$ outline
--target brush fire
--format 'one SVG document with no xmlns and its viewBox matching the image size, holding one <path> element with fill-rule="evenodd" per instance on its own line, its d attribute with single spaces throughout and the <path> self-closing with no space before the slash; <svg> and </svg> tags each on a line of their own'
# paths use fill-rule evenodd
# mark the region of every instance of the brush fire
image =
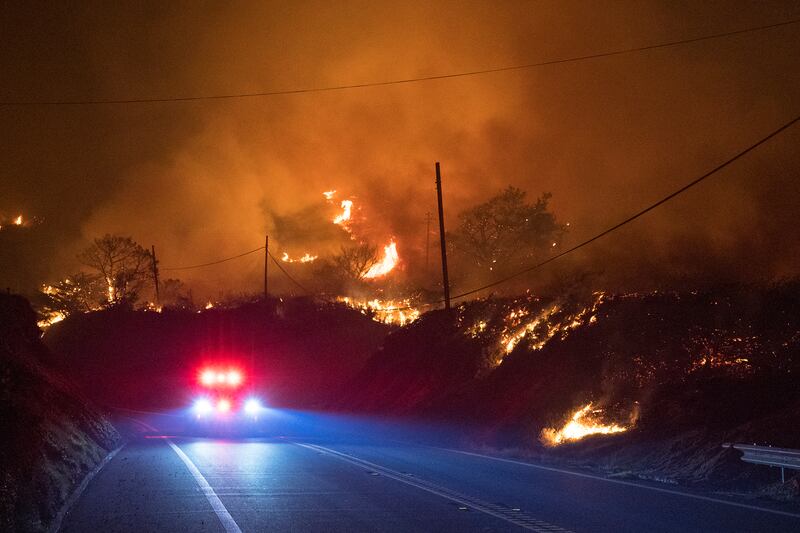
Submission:
<svg viewBox="0 0 800 533">
<path fill-rule="evenodd" d="M 576 441 L 591 435 L 604 435 L 625 432 L 629 427 L 612 423 L 607 423 L 603 420 L 604 410 L 596 407 L 590 402 L 574 412 L 566 423 L 560 429 L 546 428 L 541 432 L 540 439 L 542 443 L 549 447 L 553 447 L 568 442 Z"/>
<path fill-rule="evenodd" d="M 302 256 L 298 258 L 291 258 L 288 252 L 283 252 L 281 259 L 283 262 L 292 263 L 297 263 L 295 262 L 303 263 L 309 263 L 315 261 L 318 257 L 317 255 L 313 255 L 307 252 Z"/>
<path fill-rule="evenodd" d="M 371 267 L 363 277 L 367 279 L 372 279 L 384 276 L 393 270 L 399 261 L 399 256 L 396 243 L 392 240 L 389 244 L 384 247 L 384 251 L 382 259 Z"/>
<path fill-rule="evenodd" d="M 420 317 L 420 310 L 411 306 L 410 299 L 386 300 L 373 299 L 371 300 L 360 300 L 349 297 L 338 297 L 336 301 L 358 310 L 367 315 L 371 315 L 374 320 L 387 324 L 391 324 L 405 326 Z"/>
<path fill-rule="evenodd" d="M 531 350 L 540 350 L 551 340 L 555 338 L 565 339 L 572 331 L 584 324 L 594 324 L 597 320 L 597 311 L 605 296 L 603 292 L 596 292 L 590 304 L 586 305 L 570 301 L 557 301 L 547 304 L 539 298 L 530 295 L 505 303 L 486 301 L 489 306 L 499 305 L 501 307 L 488 311 L 496 318 L 490 319 L 484 316 L 463 325 L 465 333 L 473 338 L 491 339 L 496 343 L 491 366 L 497 366 L 503 363 L 504 357 L 512 352 L 522 340 L 527 340 L 527 348 Z M 459 320 L 463 323 L 466 318 L 462 316 Z"/>
</svg>

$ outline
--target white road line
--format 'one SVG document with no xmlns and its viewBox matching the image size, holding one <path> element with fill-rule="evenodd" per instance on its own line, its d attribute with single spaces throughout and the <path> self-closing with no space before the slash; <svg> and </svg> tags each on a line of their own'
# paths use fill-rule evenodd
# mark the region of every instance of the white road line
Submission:
<svg viewBox="0 0 800 533">
<path fill-rule="evenodd" d="M 167 442 L 184 463 L 195 479 L 215 512 L 220 520 L 225 530 L 229 533 L 242 533 L 239 527 L 205 478 L 187 455 L 174 443 L 170 440 L 166 439 Z"/>
<path fill-rule="evenodd" d="M 332 449 L 317 445 L 294 442 L 295 445 L 328 455 L 363 468 L 367 468 L 379 473 L 384 476 L 447 499 L 537 533 L 544 533 L 555 532 L 568 533 L 570 531 L 537 519 L 525 513 L 519 511 L 483 501 L 474 497 L 459 493 L 448 488 L 416 477 L 410 479 L 402 473 L 374 463 L 342 453 Z"/>
<path fill-rule="evenodd" d="M 800 519 L 800 514 L 784 511 L 776 510 L 758 506 L 735 502 L 707 496 L 698 495 L 685 492 L 650 486 L 632 482 L 607 478 L 600 476 L 551 467 L 510 459 L 491 456 L 478 453 L 447 448 L 433 447 L 432 448 L 449 452 L 520 465 L 536 469 L 560 473 L 622 485 L 701 500 L 737 507 L 791 517 Z"/>
</svg>

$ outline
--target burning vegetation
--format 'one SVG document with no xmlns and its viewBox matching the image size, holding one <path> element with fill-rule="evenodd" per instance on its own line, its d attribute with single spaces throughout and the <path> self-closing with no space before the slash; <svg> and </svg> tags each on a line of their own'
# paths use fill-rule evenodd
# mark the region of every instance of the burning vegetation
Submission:
<svg viewBox="0 0 800 533">
<path fill-rule="evenodd" d="M 592 435 L 605 435 L 624 432 L 630 427 L 604 421 L 604 410 L 596 407 L 590 402 L 574 412 L 570 418 L 560 429 L 548 428 L 543 429 L 540 436 L 541 442 L 547 446 L 557 446 L 566 442 L 579 440 Z"/>
<path fill-rule="evenodd" d="M 377 299 L 367 300 L 360 300 L 349 297 L 338 297 L 336 301 L 358 310 L 377 321 L 390 325 L 406 326 L 420 317 L 420 310 L 412 306 L 410 299 L 396 300 L 381 300 Z"/>
</svg>

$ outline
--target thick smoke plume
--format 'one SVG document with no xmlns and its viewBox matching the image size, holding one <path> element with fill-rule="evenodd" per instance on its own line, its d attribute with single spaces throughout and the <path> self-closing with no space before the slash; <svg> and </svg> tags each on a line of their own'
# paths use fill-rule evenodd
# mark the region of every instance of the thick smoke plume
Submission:
<svg viewBox="0 0 800 533">
<path fill-rule="evenodd" d="M 329 222 L 338 210 L 321 195 L 332 188 L 358 206 L 363 238 L 380 247 L 396 236 L 406 276 L 424 271 L 426 212 L 436 212 L 432 163 L 442 161 L 448 228 L 456 228 L 458 212 L 513 184 L 535 197 L 547 190 L 560 223 L 571 223 L 565 246 L 592 235 L 703 173 L 797 113 L 800 30 L 796 25 L 772 30 L 634 54 L 505 73 L 391 86 L 275 97 L 150 104 L 1 108 L 0 210 L 41 216 L 51 243 L 38 258 L 56 279 L 76 269 L 74 256 L 92 237 L 110 232 L 129 235 L 145 246 L 155 244 L 163 267 L 202 263 L 256 248 L 269 233 L 274 254 L 333 253 L 349 238 Z M 156 4 L 150 8 L 53 10 L 44 18 L 25 5 L 4 8 L 0 68 L 15 74 L 4 81 L 2 100 L 130 98 L 234 93 L 360 83 L 480 69 L 588 54 L 778 22 L 800 16 L 796 3 L 743 2 L 735 9 L 712 3 L 638 2 L 551 2 L 411 2 L 389 8 L 373 2 L 335 3 L 252 2 L 236 5 Z M 794 220 L 800 194 L 796 146 L 800 133 L 795 129 L 649 217 L 522 282 L 534 284 L 592 272 L 594 283 L 615 289 L 727 280 L 770 279 L 797 274 L 800 230 Z M 259 289 L 262 257 L 256 254 L 217 267 L 174 273 L 204 293 Z M 310 277 L 310 271 L 293 266 L 296 275 Z M 431 287 L 438 277 L 433 262 Z"/>
</svg>

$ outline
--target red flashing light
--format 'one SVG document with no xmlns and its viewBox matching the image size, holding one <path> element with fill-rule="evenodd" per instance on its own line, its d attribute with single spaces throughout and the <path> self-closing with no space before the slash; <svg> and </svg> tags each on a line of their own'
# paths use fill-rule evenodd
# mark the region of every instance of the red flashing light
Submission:
<svg viewBox="0 0 800 533">
<path fill-rule="evenodd" d="M 205 387 L 219 387 L 217 386 L 237 387 L 242 384 L 243 378 L 242 374 L 239 370 L 233 369 L 222 370 L 220 369 L 207 368 L 202 371 L 199 376 L 199 383 Z"/>
</svg>

